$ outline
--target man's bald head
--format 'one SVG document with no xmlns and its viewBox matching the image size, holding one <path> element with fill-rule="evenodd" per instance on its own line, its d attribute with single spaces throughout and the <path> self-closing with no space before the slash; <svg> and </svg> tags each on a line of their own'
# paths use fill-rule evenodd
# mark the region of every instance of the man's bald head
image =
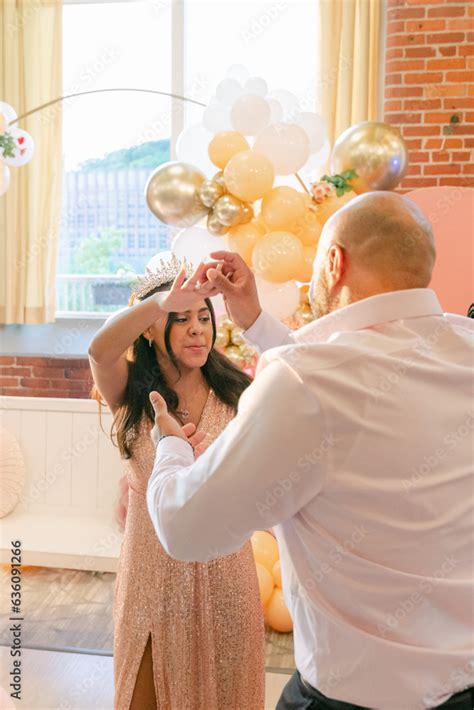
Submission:
<svg viewBox="0 0 474 710">
<path fill-rule="evenodd" d="M 325 225 L 320 240 L 314 266 L 313 291 L 316 297 L 323 297 L 326 290 L 326 303 L 315 305 L 317 316 L 356 300 L 388 291 L 427 287 L 430 281 L 435 259 L 434 239 L 430 223 L 415 203 L 393 192 L 373 192 L 360 195 L 335 213 Z M 341 273 L 336 269 L 339 260 Z"/>
</svg>

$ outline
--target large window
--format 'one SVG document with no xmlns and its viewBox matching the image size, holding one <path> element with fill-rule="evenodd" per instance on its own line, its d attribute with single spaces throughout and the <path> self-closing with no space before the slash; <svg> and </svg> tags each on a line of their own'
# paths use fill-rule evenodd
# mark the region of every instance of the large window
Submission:
<svg viewBox="0 0 474 710">
<path fill-rule="evenodd" d="M 196 0 L 172 4 L 171 0 L 110 0 L 106 2 L 64 0 L 64 94 L 107 89 L 135 88 L 178 93 L 208 104 L 218 83 L 232 64 L 244 64 L 252 74 L 264 77 L 271 90 L 283 88 L 293 91 L 301 102 L 302 110 L 314 110 L 317 75 L 317 4 L 314 0 L 247 2 L 203 2 Z M 65 102 L 63 127 L 64 169 L 63 212 L 58 264 L 58 312 L 110 312 L 127 301 L 129 274 L 142 273 L 148 260 L 156 253 L 170 248 L 171 231 L 148 212 L 144 198 L 144 186 L 153 169 L 172 157 L 178 131 L 201 120 L 203 109 L 153 94 L 119 91 L 76 97 Z"/>
</svg>

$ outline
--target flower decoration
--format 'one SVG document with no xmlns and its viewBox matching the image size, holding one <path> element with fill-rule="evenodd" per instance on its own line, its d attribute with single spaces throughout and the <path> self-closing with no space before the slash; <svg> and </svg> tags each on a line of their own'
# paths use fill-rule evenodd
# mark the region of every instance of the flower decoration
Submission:
<svg viewBox="0 0 474 710">
<path fill-rule="evenodd" d="M 30 161 L 33 155 L 34 149 L 34 145 L 33 140 L 27 132 L 15 126 L 17 115 L 14 109 L 8 103 L 0 102 L 0 196 L 7 192 L 10 182 L 10 167 L 21 167 Z"/>
</svg>

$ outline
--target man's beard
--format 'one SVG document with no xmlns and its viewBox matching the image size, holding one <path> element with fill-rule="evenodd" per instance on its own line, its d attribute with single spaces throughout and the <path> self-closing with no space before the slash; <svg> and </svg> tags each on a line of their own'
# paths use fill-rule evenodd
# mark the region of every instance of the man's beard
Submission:
<svg viewBox="0 0 474 710">
<path fill-rule="evenodd" d="M 332 309 L 331 307 L 329 293 L 328 284 L 325 272 L 321 269 L 317 279 L 312 285 L 311 294 L 311 301 L 310 303 L 313 314 L 316 319 L 320 318 L 330 313 Z"/>
</svg>

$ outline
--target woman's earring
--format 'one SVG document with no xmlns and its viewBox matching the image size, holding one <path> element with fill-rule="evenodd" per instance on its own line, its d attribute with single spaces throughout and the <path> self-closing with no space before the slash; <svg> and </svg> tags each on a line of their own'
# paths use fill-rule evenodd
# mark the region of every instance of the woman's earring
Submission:
<svg viewBox="0 0 474 710">
<path fill-rule="evenodd" d="M 153 341 L 152 339 L 149 339 L 148 342 L 150 348 L 152 347 Z"/>
</svg>

